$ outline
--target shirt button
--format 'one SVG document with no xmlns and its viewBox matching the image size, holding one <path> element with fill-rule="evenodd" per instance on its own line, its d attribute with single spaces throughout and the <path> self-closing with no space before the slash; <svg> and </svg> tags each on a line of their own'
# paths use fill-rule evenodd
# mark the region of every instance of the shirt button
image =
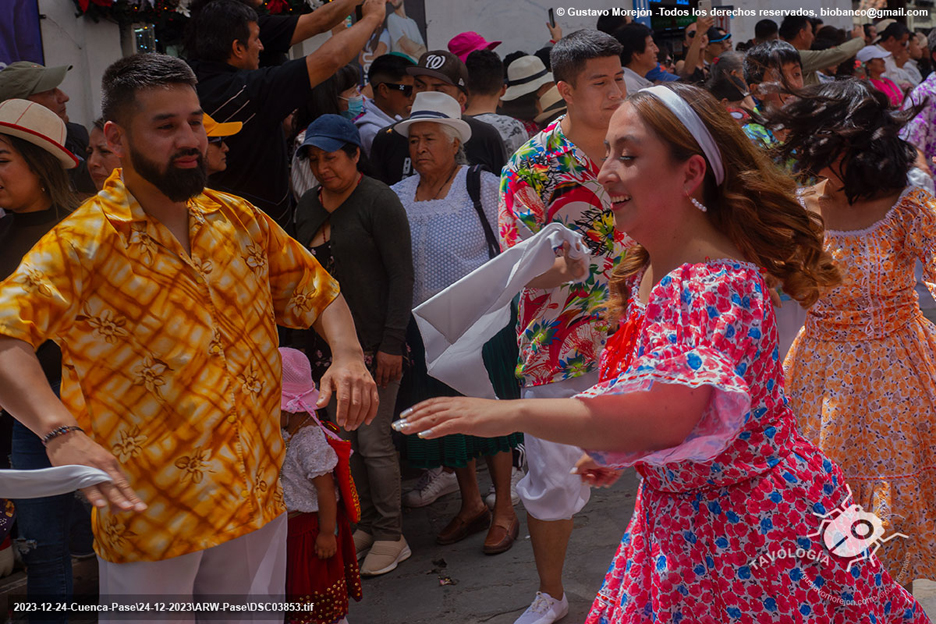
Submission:
<svg viewBox="0 0 936 624">
<path fill-rule="evenodd" d="M 237 419 L 236 416 L 232 415 L 230 415 L 227 417 L 227 421 L 232 424 L 236 423 Z"/>
<path fill-rule="evenodd" d="M 246 489 L 241 491 L 241 497 L 244 498 L 248 498 L 249 494 L 249 493 Z"/>
</svg>

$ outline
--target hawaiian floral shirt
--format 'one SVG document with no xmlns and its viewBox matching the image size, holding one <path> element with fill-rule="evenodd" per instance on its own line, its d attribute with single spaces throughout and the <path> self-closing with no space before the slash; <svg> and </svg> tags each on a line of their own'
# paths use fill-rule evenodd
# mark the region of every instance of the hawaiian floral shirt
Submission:
<svg viewBox="0 0 936 624">
<path fill-rule="evenodd" d="M 601 319 L 599 308 L 609 297 L 608 281 L 612 270 L 631 241 L 625 234 L 615 231 L 609 197 L 596 179 L 600 168 L 564 136 L 560 118 L 526 143 L 512 156 L 502 171 L 499 210 L 499 232 L 502 248 L 508 248 L 533 235 L 552 222 L 558 222 L 582 234 L 591 254 L 591 271 L 583 282 L 569 283 L 550 290 L 526 289 L 520 295 L 518 326 L 520 357 L 517 374 L 525 386 L 538 386 L 577 377 L 597 370 L 599 356 L 607 338 L 608 326 Z"/>
<path fill-rule="evenodd" d="M 280 431 L 281 369 L 276 324 L 307 329 L 338 294 L 338 286 L 309 253 L 262 212 L 241 198 L 209 190 L 189 201 L 189 254 L 163 224 L 149 217 L 125 188 L 118 168 L 100 192 L 44 236 L 24 258 L 17 271 L 0 284 L 0 334 L 29 342 L 34 348 L 51 338 L 61 347 L 63 358 L 62 400 L 90 436 L 117 457 L 132 486 L 149 508 L 143 513 L 118 514 L 96 509 L 94 515 L 95 550 L 104 560 L 116 563 L 162 560 L 206 549 L 259 529 L 286 511 L 278 478 L 286 449 Z"/>
<path fill-rule="evenodd" d="M 903 108 L 908 109 L 929 99 L 922 111 L 907 124 L 900 132 L 900 136 L 923 152 L 932 169 L 936 170 L 936 132 L 936 89 L 936 73 L 932 73 L 929 77 L 916 87 L 904 101 Z"/>
</svg>

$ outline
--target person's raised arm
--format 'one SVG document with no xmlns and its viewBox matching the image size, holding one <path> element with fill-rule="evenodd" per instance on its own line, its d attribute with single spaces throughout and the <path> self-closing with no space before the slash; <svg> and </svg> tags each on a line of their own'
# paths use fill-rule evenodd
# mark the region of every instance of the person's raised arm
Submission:
<svg viewBox="0 0 936 624">
<path fill-rule="evenodd" d="M 355 59 L 376 29 L 381 25 L 384 19 L 386 10 L 384 0 L 365 0 L 363 4 L 363 14 L 362 19 L 351 27 L 333 36 L 317 50 L 305 57 L 310 83 L 313 87 L 325 81 L 333 75 L 342 67 Z"/>
<path fill-rule="evenodd" d="M 327 343 L 332 353 L 332 363 L 321 379 L 317 407 L 324 407 L 337 394 L 336 420 L 339 426 L 349 431 L 356 429 L 362 424 L 369 424 L 376 415 L 379 402 L 375 382 L 364 364 L 363 351 L 358 340 L 352 315 L 343 297 L 339 294 L 316 319 L 312 327 Z"/>
<path fill-rule="evenodd" d="M 708 30 L 714 23 L 713 18 L 707 16 L 698 18 L 697 23 L 696 35 L 691 43 L 686 55 L 685 60 L 680 73 L 680 78 L 687 78 L 693 74 L 698 66 L 701 58 L 704 45 L 707 44 L 707 34 Z"/>
<path fill-rule="evenodd" d="M 361 4 L 363 0 L 334 0 L 307 14 L 300 16 L 292 36 L 291 45 L 295 45 L 313 36 L 329 31 L 352 13 L 357 5 Z"/>
<path fill-rule="evenodd" d="M 16 419 L 41 438 L 62 427 L 78 427 L 77 421 L 53 391 L 31 346 L 26 342 L 15 338 L 0 336 L 0 405 Z M 144 511 L 147 507 L 134 493 L 116 458 L 82 432 L 73 430 L 49 440 L 46 450 L 52 466 L 82 465 L 101 469 L 113 478 L 113 483 L 105 483 L 83 489 L 90 502 L 97 507 L 104 507 L 109 503 L 120 511 Z"/>
</svg>

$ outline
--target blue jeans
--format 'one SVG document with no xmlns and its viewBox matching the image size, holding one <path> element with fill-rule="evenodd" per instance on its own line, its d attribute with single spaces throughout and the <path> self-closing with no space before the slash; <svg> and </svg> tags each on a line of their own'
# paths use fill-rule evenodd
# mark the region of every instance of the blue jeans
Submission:
<svg viewBox="0 0 936 624">
<path fill-rule="evenodd" d="M 22 556 L 27 568 L 27 592 L 29 599 L 47 602 L 70 601 L 73 593 L 72 561 L 69 543 L 70 539 L 73 507 L 77 501 L 74 493 L 34 499 L 14 499 L 19 537 L 14 541 L 14 545 Z M 51 466 L 41 439 L 17 421 L 13 427 L 11 462 L 14 469 L 24 470 L 46 468 Z M 67 622 L 66 614 L 38 614 L 29 621 L 58 622 Z"/>
</svg>

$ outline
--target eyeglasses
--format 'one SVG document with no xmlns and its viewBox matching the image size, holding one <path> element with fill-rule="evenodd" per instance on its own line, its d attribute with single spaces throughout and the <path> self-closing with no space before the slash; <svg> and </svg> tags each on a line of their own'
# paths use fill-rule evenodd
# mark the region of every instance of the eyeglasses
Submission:
<svg viewBox="0 0 936 624">
<path fill-rule="evenodd" d="M 414 86 L 410 85 L 385 82 L 377 85 L 382 84 L 393 90 L 398 90 L 402 92 L 405 97 L 410 97 L 413 93 Z"/>
<path fill-rule="evenodd" d="M 215 145 L 223 143 L 227 137 L 223 137 L 217 136 L 219 137 L 208 137 L 208 144 L 215 144 Z"/>
</svg>

